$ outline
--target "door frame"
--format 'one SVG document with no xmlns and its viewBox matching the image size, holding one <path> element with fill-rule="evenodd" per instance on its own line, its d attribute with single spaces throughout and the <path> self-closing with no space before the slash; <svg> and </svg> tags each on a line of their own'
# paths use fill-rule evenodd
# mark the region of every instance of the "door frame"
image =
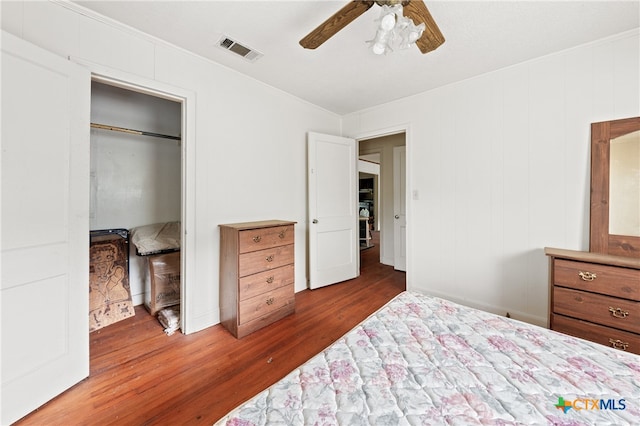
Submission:
<svg viewBox="0 0 640 426">
<path fill-rule="evenodd" d="M 411 149 L 412 145 L 411 140 L 410 124 L 409 122 L 365 132 L 358 132 L 352 135 L 347 136 L 356 139 L 356 148 L 359 153 L 360 141 L 365 140 L 403 133 L 405 134 L 406 157 L 406 168 L 405 172 L 406 186 L 406 225 L 408 230 L 412 228 L 412 216 L 411 212 L 412 206 L 412 197 L 408 196 L 412 193 L 411 181 L 409 178 L 411 175 L 411 163 L 409 160 L 411 157 Z M 413 237 L 411 232 L 407 232 L 406 241 L 406 253 L 407 257 L 406 272 L 406 289 L 410 288 L 412 266 L 411 265 L 412 241 Z M 382 232 L 380 237 L 383 238 Z"/>
<path fill-rule="evenodd" d="M 393 161 L 394 165 L 393 172 L 393 186 L 394 190 L 393 194 L 394 216 L 394 269 L 402 271 L 406 271 L 406 251 L 407 247 L 406 238 L 407 235 L 406 230 L 406 190 L 403 199 L 402 192 L 396 189 L 402 187 L 402 183 L 406 187 L 406 172 L 404 176 L 400 173 L 402 163 L 404 163 L 404 170 L 406 170 L 406 139 L 404 146 L 393 146 Z M 404 244 L 402 244 L 403 238 L 403 232 L 400 231 L 404 228 Z M 404 248 L 404 257 L 401 252 Z"/>
<path fill-rule="evenodd" d="M 195 324 L 189 317 L 189 311 L 190 289 L 194 289 L 193 284 L 195 275 L 195 255 L 188 256 L 187 253 L 195 253 L 195 184 L 196 180 L 195 155 L 195 123 L 196 97 L 194 92 L 97 64 L 79 58 L 71 57 L 70 60 L 88 69 L 91 74 L 91 80 L 101 83 L 181 103 L 181 130 L 182 135 L 181 148 L 181 241 L 180 271 L 181 277 L 180 289 L 181 293 L 180 314 L 181 331 L 184 335 L 200 330 L 199 324 Z"/>
</svg>

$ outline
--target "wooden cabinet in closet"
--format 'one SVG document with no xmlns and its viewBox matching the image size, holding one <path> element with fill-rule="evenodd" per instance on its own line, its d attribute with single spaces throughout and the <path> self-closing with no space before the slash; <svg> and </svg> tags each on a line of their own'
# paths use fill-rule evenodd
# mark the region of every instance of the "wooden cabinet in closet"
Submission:
<svg viewBox="0 0 640 426">
<path fill-rule="evenodd" d="M 563 333 L 572 335 L 619 349 L 640 354 L 640 259 L 610 255 L 559 249 L 546 248 L 545 253 L 550 257 L 550 328 Z"/>
<path fill-rule="evenodd" d="M 290 314 L 295 311 L 294 270 L 294 222 L 275 220 L 261 221 L 220 225 L 220 310 L 221 322 L 236 338 L 241 338 Z"/>
</svg>

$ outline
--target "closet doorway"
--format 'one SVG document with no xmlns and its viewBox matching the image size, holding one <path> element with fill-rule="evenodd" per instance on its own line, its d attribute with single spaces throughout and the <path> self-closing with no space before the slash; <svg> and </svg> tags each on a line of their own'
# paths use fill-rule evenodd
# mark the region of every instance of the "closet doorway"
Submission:
<svg viewBox="0 0 640 426">
<path fill-rule="evenodd" d="M 174 328 L 180 317 L 181 290 L 181 257 L 183 253 L 180 242 L 183 205 L 182 182 L 182 155 L 183 104 L 178 101 L 94 80 L 91 86 L 90 178 L 91 280 L 90 303 L 90 327 L 92 331 L 133 315 L 133 306 L 145 305 L 149 314 L 157 315 L 160 310 L 172 306 L 177 319 L 173 322 Z M 105 309 L 99 304 L 103 297 L 119 311 L 115 317 L 111 307 Z M 129 301 L 114 305 L 110 297 L 122 301 L 123 289 L 129 292 Z M 111 251 L 106 251 L 99 245 L 112 239 L 116 244 L 107 243 Z M 137 245 L 136 235 L 144 237 L 145 241 Z M 115 250 L 119 243 L 129 252 Z M 112 259 L 114 251 L 121 254 L 122 258 Z M 157 243 L 147 240 L 160 236 Z M 129 272 L 122 278 L 125 267 Z M 111 290 L 113 294 L 106 294 L 105 290 Z"/>
</svg>

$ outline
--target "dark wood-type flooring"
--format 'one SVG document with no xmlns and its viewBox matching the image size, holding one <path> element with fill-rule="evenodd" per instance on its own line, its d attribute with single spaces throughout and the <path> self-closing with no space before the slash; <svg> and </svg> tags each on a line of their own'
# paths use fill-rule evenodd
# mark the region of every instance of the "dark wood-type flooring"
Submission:
<svg viewBox="0 0 640 426">
<path fill-rule="evenodd" d="M 166 337 L 161 326 L 142 306 L 136 307 L 136 315 L 90 334 L 90 377 L 81 382 L 21 420 L 17 425 L 155 425 L 212 424 L 236 406 L 274 383 L 330 344 L 406 288 L 405 274 L 379 263 L 378 236 L 374 234 L 375 247 L 361 251 L 361 276 L 356 279 L 315 290 L 306 290 L 296 294 L 296 313 L 238 341 L 219 324 L 188 336 L 178 333 Z"/>
</svg>

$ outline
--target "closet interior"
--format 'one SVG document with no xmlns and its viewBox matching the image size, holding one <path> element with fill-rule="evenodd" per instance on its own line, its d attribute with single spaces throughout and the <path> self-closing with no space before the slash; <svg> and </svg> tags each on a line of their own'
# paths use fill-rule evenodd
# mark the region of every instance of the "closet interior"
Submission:
<svg viewBox="0 0 640 426">
<path fill-rule="evenodd" d="M 91 90 L 90 175 L 90 310 L 89 315 L 90 333 L 135 314 L 134 306 L 144 304 L 150 314 L 158 317 L 168 335 L 179 329 L 181 254 L 180 240 L 181 228 L 182 149 L 181 144 L 182 122 L 182 103 L 96 81 L 92 81 Z"/>
</svg>

